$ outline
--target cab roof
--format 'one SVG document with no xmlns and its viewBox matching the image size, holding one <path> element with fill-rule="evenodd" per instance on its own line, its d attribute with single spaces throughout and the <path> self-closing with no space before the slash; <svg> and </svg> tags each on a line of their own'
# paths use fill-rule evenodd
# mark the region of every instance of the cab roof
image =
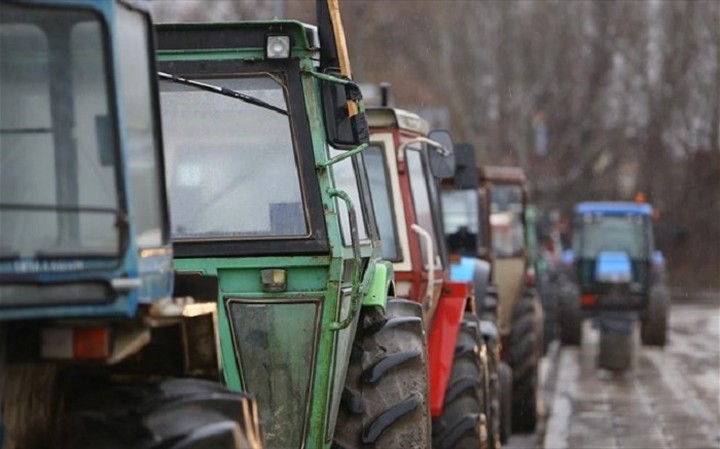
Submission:
<svg viewBox="0 0 720 449">
<path fill-rule="evenodd" d="M 479 176 L 481 180 L 485 181 L 507 183 L 511 183 L 524 184 L 526 181 L 526 177 L 522 168 L 513 166 L 480 166 L 478 169 Z"/>
<path fill-rule="evenodd" d="M 576 204 L 574 213 L 579 214 L 593 213 L 598 214 L 615 215 L 638 214 L 636 215 L 651 216 L 652 214 L 652 206 L 646 203 L 624 202 L 584 202 Z"/>
<path fill-rule="evenodd" d="M 417 114 L 404 110 L 396 108 L 382 107 L 367 108 L 366 112 L 369 128 L 396 128 L 426 135 L 429 133 L 429 126 L 427 122 Z"/>
</svg>

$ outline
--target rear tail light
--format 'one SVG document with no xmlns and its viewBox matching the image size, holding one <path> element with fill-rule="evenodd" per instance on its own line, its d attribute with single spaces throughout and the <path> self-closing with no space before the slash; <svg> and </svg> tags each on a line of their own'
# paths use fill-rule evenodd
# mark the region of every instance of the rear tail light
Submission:
<svg viewBox="0 0 720 449">
<path fill-rule="evenodd" d="M 51 359 L 101 360 L 109 358 L 111 353 L 111 341 L 110 328 L 102 326 L 94 327 L 62 328 L 47 328 L 42 330 L 40 354 L 42 358 Z"/>
<path fill-rule="evenodd" d="M 596 305 L 597 301 L 597 295 L 591 294 L 582 294 L 581 297 L 581 305 L 585 307 L 591 307 Z"/>
<path fill-rule="evenodd" d="M 536 273 L 534 267 L 530 267 L 526 270 L 526 274 L 525 281 L 526 285 L 532 286 L 536 285 Z"/>
</svg>

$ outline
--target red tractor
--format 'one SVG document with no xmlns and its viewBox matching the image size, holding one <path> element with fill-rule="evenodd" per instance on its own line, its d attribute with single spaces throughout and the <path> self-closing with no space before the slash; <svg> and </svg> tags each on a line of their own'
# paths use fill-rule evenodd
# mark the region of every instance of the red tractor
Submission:
<svg viewBox="0 0 720 449">
<path fill-rule="evenodd" d="M 381 236 L 383 258 L 393 262 L 395 274 L 395 295 L 409 300 L 407 306 L 414 307 L 423 319 L 427 333 L 428 362 L 430 379 L 429 404 L 432 421 L 433 448 L 484 448 L 490 445 L 489 426 L 489 382 L 487 350 L 480 328 L 480 321 L 475 311 L 472 283 L 450 281 L 445 245 L 437 179 L 452 176 L 455 168 L 452 139 L 447 131 L 429 131 L 427 123 L 414 113 L 392 108 L 368 109 L 368 120 L 370 127 L 370 145 L 364 152 L 375 214 Z"/>
</svg>

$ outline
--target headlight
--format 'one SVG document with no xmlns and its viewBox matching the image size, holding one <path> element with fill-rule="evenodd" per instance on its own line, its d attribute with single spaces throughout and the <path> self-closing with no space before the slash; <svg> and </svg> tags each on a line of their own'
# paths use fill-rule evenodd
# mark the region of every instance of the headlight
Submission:
<svg viewBox="0 0 720 449">
<path fill-rule="evenodd" d="M 284 59 L 289 58 L 291 45 L 290 36 L 284 35 L 266 35 L 265 55 L 267 59 Z"/>
</svg>

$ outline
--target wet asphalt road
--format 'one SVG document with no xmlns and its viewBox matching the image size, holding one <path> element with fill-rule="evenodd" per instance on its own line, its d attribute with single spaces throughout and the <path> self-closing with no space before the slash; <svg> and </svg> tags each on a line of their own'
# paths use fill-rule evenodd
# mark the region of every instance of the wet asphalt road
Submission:
<svg viewBox="0 0 720 449">
<path fill-rule="evenodd" d="M 505 447 L 509 449 L 533 448 L 558 449 L 652 449 L 720 449 L 720 295 L 702 299 L 692 298 L 674 302 L 671 310 L 669 342 L 665 349 L 641 346 L 636 332 L 632 370 L 620 375 L 595 368 L 599 334 L 586 319 L 582 347 L 552 347 L 543 370 L 547 416 L 537 435 L 514 435 Z"/>
</svg>

